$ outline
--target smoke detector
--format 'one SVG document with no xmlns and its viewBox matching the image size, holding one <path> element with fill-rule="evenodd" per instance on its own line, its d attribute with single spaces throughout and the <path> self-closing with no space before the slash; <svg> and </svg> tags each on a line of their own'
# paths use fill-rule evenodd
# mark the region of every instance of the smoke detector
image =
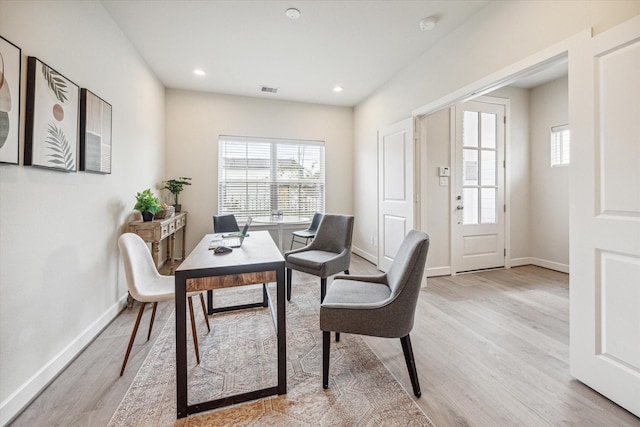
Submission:
<svg viewBox="0 0 640 427">
<path fill-rule="evenodd" d="M 435 28 L 437 22 L 437 18 L 435 16 L 431 16 L 421 20 L 419 23 L 419 27 L 421 31 L 429 31 Z"/>
</svg>

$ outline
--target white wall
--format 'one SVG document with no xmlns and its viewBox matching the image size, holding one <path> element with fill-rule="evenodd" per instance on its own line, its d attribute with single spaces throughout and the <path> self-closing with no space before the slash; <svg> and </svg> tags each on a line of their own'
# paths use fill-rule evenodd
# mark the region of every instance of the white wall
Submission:
<svg viewBox="0 0 640 427">
<path fill-rule="evenodd" d="M 354 213 L 357 219 L 354 232 L 354 245 L 371 254 L 377 253 L 377 249 L 369 243 L 368 236 L 377 234 L 377 170 L 369 166 L 376 163 L 377 153 L 376 130 L 411 116 L 411 111 L 423 106 L 563 40 L 592 26 L 597 34 L 640 13 L 640 1 L 523 1 L 491 2 L 455 32 L 418 58 L 408 67 L 355 108 L 354 123 L 354 186 Z"/>
<path fill-rule="evenodd" d="M 23 57 L 22 71 L 20 165 L 0 165 L 0 423 L 5 424 L 83 348 L 122 308 L 126 285 L 117 248 L 117 240 L 132 211 L 135 193 L 154 184 L 164 177 L 164 89 L 119 30 L 98 1 L 12 1 L 0 0 L 0 34 L 21 48 Z M 113 106 L 113 131 L 112 174 L 67 173 L 22 166 L 27 56 L 36 56 L 81 87 L 86 87 Z M 126 342 L 113 351 L 124 353 Z"/>
<path fill-rule="evenodd" d="M 180 196 L 181 208 L 189 212 L 187 232 L 187 250 L 193 248 L 204 234 L 212 232 L 212 216 L 217 213 L 218 135 L 231 135 L 316 140 L 325 140 L 326 181 L 326 212 L 352 214 L 353 112 L 352 108 L 329 106 L 176 90 L 166 90 L 166 136 L 167 140 L 166 179 L 179 176 L 193 177 L 192 185 L 187 187 Z"/>
<path fill-rule="evenodd" d="M 569 166 L 550 167 L 550 127 L 568 124 L 568 78 L 561 78 L 531 90 L 530 103 L 531 143 L 531 242 L 531 256 L 536 264 L 569 273 Z"/>
</svg>

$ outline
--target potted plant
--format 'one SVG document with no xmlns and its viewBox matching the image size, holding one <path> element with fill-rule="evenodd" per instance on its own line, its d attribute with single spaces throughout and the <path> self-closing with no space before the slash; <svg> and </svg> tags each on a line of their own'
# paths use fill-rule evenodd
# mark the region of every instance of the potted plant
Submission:
<svg viewBox="0 0 640 427">
<path fill-rule="evenodd" d="M 181 206 L 178 199 L 179 195 L 183 190 L 185 185 L 191 185 L 191 178 L 187 177 L 180 177 L 176 179 L 172 179 L 164 181 L 164 185 L 163 189 L 169 190 L 174 196 L 174 202 L 175 212 L 181 212 Z"/>
<path fill-rule="evenodd" d="M 138 192 L 136 195 L 136 203 L 133 209 L 140 211 L 142 215 L 144 221 L 149 221 L 153 220 L 154 215 L 159 212 L 163 210 L 162 205 L 159 199 L 152 193 L 150 189 L 147 189 L 142 192 Z"/>
</svg>

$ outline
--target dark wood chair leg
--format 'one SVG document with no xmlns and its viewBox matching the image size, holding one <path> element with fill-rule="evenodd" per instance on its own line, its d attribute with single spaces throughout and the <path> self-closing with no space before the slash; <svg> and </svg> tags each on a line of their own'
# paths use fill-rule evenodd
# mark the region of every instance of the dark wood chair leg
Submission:
<svg viewBox="0 0 640 427">
<path fill-rule="evenodd" d="M 286 270 L 286 276 L 287 296 L 287 300 L 289 301 L 291 300 L 292 280 L 292 269 L 288 268 Z"/>
<path fill-rule="evenodd" d="M 197 364 L 201 363 L 200 362 L 198 343 L 197 336 L 193 306 L 192 297 L 188 297 L 188 302 L 192 329 L 192 333 L 194 344 L 196 356 Z"/>
<path fill-rule="evenodd" d="M 204 297 L 202 293 L 200 293 L 200 300 L 202 307 L 204 317 L 207 327 L 209 333 L 210 331 L 210 326 L 209 319 L 207 313 Z"/>
<path fill-rule="evenodd" d="M 120 376 L 122 376 L 124 372 L 132 347 L 143 313 L 146 303 L 142 303 L 132 332 L 128 346 L 122 366 Z"/>
<path fill-rule="evenodd" d="M 262 306 L 264 307 L 268 307 L 267 283 L 263 283 L 263 301 Z"/>
<path fill-rule="evenodd" d="M 340 341 L 340 332 L 335 332 L 335 341 L 338 342 Z"/>
<path fill-rule="evenodd" d="M 414 394 L 417 398 L 421 396 L 421 392 L 416 367 L 409 335 L 408 335 L 400 339 L 402 346 L 405 359 L 411 381 Z"/>
<path fill-rule="evenodd" d="M 321 295 L 320 302 L 322 303 L 324 299 L 326 294 L 326 290 L 327 280 L 326 278 L 321 278 Z"/>
<path fill-rule="evenodd" d="M 328 388 L 329 376 L 330 348 L 330 331 L 323 331 L 323 388 L 326 389 Z"/>
<path fill-rule="evenodd" d="M 153 304 L 152 313 L 150 321 L 147 339 L 147 342 L 150 338 L 150 336 L 152 331 L 152 327 L 154 323 L 155 316 L 158 303 L 159 302 L 154 302 Z"/>
<path fill-rule="evenodd" d="M 343 271 L 345 272 L 344 273 L 347 275 L 351 274 L 350 273 L 348 269 Z"/>
</svg>

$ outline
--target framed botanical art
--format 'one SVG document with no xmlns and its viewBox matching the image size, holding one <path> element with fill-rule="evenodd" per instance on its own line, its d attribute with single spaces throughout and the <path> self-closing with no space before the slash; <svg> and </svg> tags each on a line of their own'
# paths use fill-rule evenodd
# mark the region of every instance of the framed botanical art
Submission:
<svg viewBox="0 0 640 427">
<path fill-rule="evenodd" d="M 77 151 L 79 87 L 55 70 L 34 57 L 28 57 L 27 70 L 27 97 L 25 129 L 25 149 L 24 164 L 74 173 L 77 169 Z"/>
<path fill-rule="evenodd" d="M 18 164 L 19 152 L 20 103 L 21 50 L 21 49 L 0 36 L 0 163 Z"/>
<path fill-rule="evenodd" d="M 107 174 L 111 174 L 111 152 L 112 138 L 111 134 L 112 114 L 112 106 L 88 90 L 83 88 L 80 95 L 80 171 L 86 171 Z"/>
</svg>

